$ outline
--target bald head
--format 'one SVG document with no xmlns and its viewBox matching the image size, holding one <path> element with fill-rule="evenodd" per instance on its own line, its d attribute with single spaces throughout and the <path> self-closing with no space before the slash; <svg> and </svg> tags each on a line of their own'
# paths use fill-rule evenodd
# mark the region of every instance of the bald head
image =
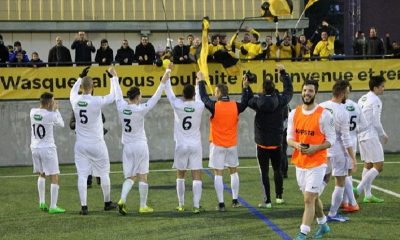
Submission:
<svg viewBox="0 0 400 240">
<path fill-rule="evenodd" d="M 62 38 L 59 36 L 57 36 L 56 39 L 56 44 L 57 46 L 61 46 L 63 42 Z"/>
<path fill-rule="evenodd" d="M 90 94 L 92 92 L 93 88 L 93 81 L 91 77 L 86 76 L 84 77 L 83 78 L 81 83 L 82 89 L 83 87 L 84 94 Z"/>
</svg>

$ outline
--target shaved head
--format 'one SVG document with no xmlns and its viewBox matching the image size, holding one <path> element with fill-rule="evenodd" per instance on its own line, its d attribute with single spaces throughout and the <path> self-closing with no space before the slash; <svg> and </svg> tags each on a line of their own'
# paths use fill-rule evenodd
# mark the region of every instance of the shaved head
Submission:
<svg viewBox="0 0 400 240">
<path fill-rule="evenodd" d="M 82 80 L 81 84 L 83 89 L 85 93 L 91 93 L 93 88 L 93 81 L 91 77 L 85 76 Z"/>
</svg>

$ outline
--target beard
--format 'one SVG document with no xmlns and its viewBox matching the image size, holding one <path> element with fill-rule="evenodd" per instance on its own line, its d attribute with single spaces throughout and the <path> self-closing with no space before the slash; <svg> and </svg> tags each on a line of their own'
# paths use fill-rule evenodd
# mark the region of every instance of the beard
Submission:
<svg viewBox="0 0 400 240">
<path fill-rule="evenodd" d="M 314 104 L 315 98 L 315 96 L 311 97 L 310 98 L 306 100 L 304 97 L 305 96 L 301 96 L 303 103 L 303 104 L 307 105 L 311 105 Z"/>
</svg>

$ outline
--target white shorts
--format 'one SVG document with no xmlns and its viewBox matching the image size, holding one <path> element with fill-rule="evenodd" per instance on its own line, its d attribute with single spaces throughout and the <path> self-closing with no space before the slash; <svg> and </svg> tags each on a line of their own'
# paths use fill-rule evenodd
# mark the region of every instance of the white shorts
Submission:
<svg viewBox="0 0 400 240">
<path fill-rule="evenodd" d="M 202 162 L 202 148 L 201 144 L 197 146 L 193 146 L 177 145 L 175 148 L 174 162 L 172 167 L 177 169 L 180 170 L 199 170 L 203 169 Z"/>
<path fill-rule="evenodd" d="M 328 166 L 326 172 L 327 173 L 328 173 L 332 172 L 332 176 L 347 176 L 348 174 L 348 170 L 351 169 L 351 159 L 348 154 L 342 153 L 344 154 L 339 155 L 331 156 L 333 157 L 328 157 Z"/>
<path fill-rule="evenodd" d="M 365 140 L 359 142 L 361 160 L 368 163 L 372 163 L 383 162 L 384 160 L 384 155 L 382 145 L 379 140 L 378 138 L 373 138 Z"/>
<path fill-rule="evenodd" d="M 123 167 L 124 177 L 127 178 L 134 176 L 138 174 L 147 174 L 149 171 L 149 151 L 147 142 L 139 142 L 124 144 L 123 151 Z"/>
<path fill-rule="evenodd" d="M 237 150 L 237 146 L 229 147 L 223 147 L 217 146 L 212 143 L 210 145 L 210 152 L 209 167 L 215 169 L 223 170 L 226 167 L 235 167 L 239 166 L 238 154 Z"/>
<path fill-rule="evenodd" d="M 33 172 L 36 173 L 46 173 L 44 174 L 48 176 L 51 175 L 55 175 L 60 173 L 59 168 L 58 157 L 56 148 L 52 147 L 48 148 L 32 148 Z"/>
<path fill-rule="evenodd" d="M 82 176 L 86 177 L 91 174 L 97 177 L 108 175 L 110 171 L 110 165 L 108 152 L 106 144 L 103 140 L 100 142 L 95 144 L 91 143 L 76 142 L 74 150 L 75 152 L 75 163 L 77 170 L 78 176 Z"/>
<path fill-rule="evenodd" d="M 323 180 L 325 175 L 326 168 L 326 164 L 313 168 L 309 169 L 305 169 L 296 167 L 296 178 L 300 189 L 303 193 L 305 192 L 318 193 L 321 191 L 322 187 Z"/>
</svg>

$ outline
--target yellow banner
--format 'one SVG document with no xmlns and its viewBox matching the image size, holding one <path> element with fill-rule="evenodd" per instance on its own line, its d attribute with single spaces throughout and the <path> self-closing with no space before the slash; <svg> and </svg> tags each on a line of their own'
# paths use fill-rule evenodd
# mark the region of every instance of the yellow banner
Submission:
<svg viewBox="0 0 400 240">
<path fill-rule="evenodd" d="M 308 79 L 314 79 L 320 82 L 320 91 L 330 91 L 334 81 L 340 79 L 350 80 L 353 90 L 368 90 L 368 84 L 369 76 L 382 74 L 386 80 L 385 89 L 400 90 L 400 61 L 393 59 L 383 59 L 381 60 L 354 60 L 332 61 L 294 62 L 280 62 L 286 66 L 287 72 L 291 75 L 295 91 L 299 93 L 303 80 Z M 0 100 L 25 100 L 38 99 L 43 92 L 52 92 L 57 99 L 68 99 L 71 88 L 77 79 L 83 67 L 46 67 L 41 68 L 0 68 Z M 131 86 L 140 86 L 143 96 L 151 96 L 155 91 L 164 72 L 162 68 L 155 66 L 145 66 L 115 66 L 124 95 Z M 282 85 L 279 80 L 279 74 L 275 68 L 276 64 L 273 60 L 272 61 L 241 63 L 242 72 L 249 70 L 258 76 L 258 82 L 252 85 L 253 91 L 258 92 L 261 88 L 263 79 L 273 80 L 279 90 L 282 90 Z M 230 94 L 241 94 L 242 75 L 234 76 L 229 76 L 220 64 L 209 64 L 209 71 L 210 81 L 214 88 L 217 83 L 224 83 L 228 85 Z M 176 94 L 181 95 L 184 84 L 195 84 L 197 65 L 175 65 L 171 77 L 171 82 Z M 109 93 L 110 81 L 105 71 L 108 67 L 93 66 L 87 74 L 93 78 L 95 87 L 95 95 L 105 95 Z"/>
</svg>

